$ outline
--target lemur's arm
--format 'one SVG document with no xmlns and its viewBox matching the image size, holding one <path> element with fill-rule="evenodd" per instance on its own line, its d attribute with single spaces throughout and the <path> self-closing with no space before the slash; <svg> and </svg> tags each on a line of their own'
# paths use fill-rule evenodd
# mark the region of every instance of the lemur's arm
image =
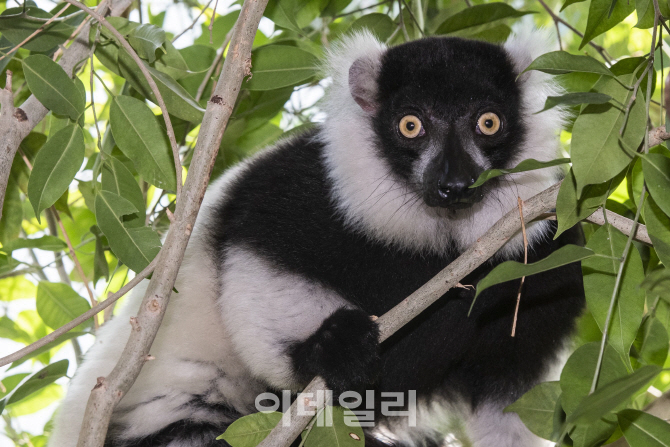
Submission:
<svg viewBox="0 0 670 447">
<path fill-rule="evenodd" d="M 220 303 L 223 319 L 235 350 L 256 377 L 279 389 L 299 389 L 316 375 L 321 375 L 336 394 L 351 389 L 361 389 L 375 378 L 378 361 L 378 327 L 364 312 L 345 300 L 336 293 L 302 277 L 279 270 L 250 250 L 241 248 L 229 248 L 226 253 L 222 274 Z"/>
</svg>

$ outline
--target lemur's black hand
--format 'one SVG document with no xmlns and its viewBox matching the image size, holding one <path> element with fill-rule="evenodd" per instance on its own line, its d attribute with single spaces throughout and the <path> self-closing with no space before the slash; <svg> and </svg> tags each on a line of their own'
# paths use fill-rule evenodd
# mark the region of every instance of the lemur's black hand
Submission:
<svg viewBox="0 0 670 447">
<path fill-rule="evenodd" d="M 337 396 L 346 391 L 363 391 L 365 387 L 376 380 L 379 369 L 379 330 L 377 325 L 361 310 L 343 308 L 338 310 L 325 320 L 317 331 L 304 341 L 293 345 L 290 350 L 294 369 L 298 372 L 299 378 L 306 383 L 317 375 L 323 377 L 329 389 Z"/>
</svg>

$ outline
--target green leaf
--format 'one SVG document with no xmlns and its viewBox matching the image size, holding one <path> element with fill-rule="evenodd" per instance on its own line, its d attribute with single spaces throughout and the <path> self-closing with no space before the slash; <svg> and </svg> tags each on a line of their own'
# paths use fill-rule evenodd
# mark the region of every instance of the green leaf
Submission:
<svg viewBox="0 0 670 447">
<path fill-rule="evenodd" d="M 489 26 L 484 25 L 476 28 L 471 28 L 453 33 L 452 35 L 465 38 L 485 41 L 493 43 L 502 43 L 506 41 L 512 32 L 511 28 L 503 24 L 497 24 L 499 25 Z"/>
<path fill-rule="evenodd" d="M 68 188 L 74 177 L 82 165 L 84 159 L 85 151 L 83 132 L 79 126 L 70 124 L 47 141 L 37 154 L 28 184 L 28 197 L 39 222 L 41 211 L 54 204 Z"/>
<path fill-rule="evenodd" d="M 625 170 L 611 180 L 598 184 L 589 185 L 585 186 L 580 197 L 577 196 L 576 183 L 572 169 L 571 168 L 561 185 L 557 198 L 556 208 L 558 227 L 555 237 L 556 238 L 563 232 L 572 227 L 595 212 L 598 208 L 602 206 L 606 199 L 616 188 L 621 182 L 625 176 L 626 172 Z"/>
<path fill-rule="evenodd" d="M 156 60 L 155 65 L 156 69 L 168 75 L 174 79 L 179 80 L 184 77 L 189 75 L 194 74 L 189 68 L 181 52 L 175 48 L 169 40 L 166 40 L 164 45 L 165 47 L 165 53 L 163 54 Z M 203 69 L 203 78 L 205 73 L 204 72 L 207 68 Z"/>
<path fill-rule="evenodd" d="M 332 412 L 332 416 L 327 414 L 322 414 L 323 420 L 328 421 L 332 420 L 332 424 L 318 424 L 319 416 L 317 416 L 317 422 L 307 436 L 305 443 L 305 447 L 319 447 L 323 446 L 344 447 L 364 447 L 364 434 L 354 414 L 351 410 L 338 406 L 326 406 L 323 412 Z"/>
<path fill-rule="evenodd" d="M 160 28 L 150 24 L 141 24 L 131 31 L 128 35 L 128 41 L 140 57 L 152 64 L 156 59 L 155 51 L 164 44 L 166 40 L 165 32 Z"/>
<path fill-rule="evenodd" d="M 96 45 L 94 54 L 103 66 L 118 76 L 122 76 L 118 62 L 118 58 L 119 48 L 113 40 L 106 40 L 100 39 L 100 42 Z M 95 37 L 95 30 L 91 29 L 91 35 L 93 40 Z"/>
<path fill-rule="evenodd" d="M 349 30 L 350 33 L 366 29 L 370 31 L 374 35 L 382 42 L 386 41 L 391 35 L 396 28 L 396 26 L 392 19 L 387 14 L 377 13 L 372 13 L 363 16 L 355 21 L 351 26 Z"/>
<path fill-rule="evenodd" d="M 184 88 L 168 75 L 159 71 L 143 62 L 154 80 L 170 114 L 190 122 L 197 123 L 201 121 L 205 111 L 199 105 Z M 157 101 L 142 72 L 135 62 L 125 49 L 121 48 L 118 51 L 118 64 L 120 72 L 125 79 L 137 90 L 144 96 L 157 105 Z"/>
<path fill-rule="evenodd" d="M 561 12 L 566 8 L 571 5 L 576 3 L 580 3 L 585 1 L 587 0 L 566 0 L 562 7 L 561 8 Z"/>
<path fill-rule="evenodd" d="M 57 114 L 69 116 L 73 121 L 77 121 L 79 117 L 84 111 L 85 101 L 75 83 L 61 67 L 47 56 L 36 54 L 24 59 L 23 64 L 24 73 L 28 86 L 37 99 L 47 108 Z"/>
<path fill-rule="evenodd" d="M 2 217 L 0 220 L 0 242 L 6 244 L 19 236 L 23 219 L 23 205 L 21 199 L 20 191 L 17 183 L 11 175 L 8 180 L 4 202 L 2 205 Z"/>
<path fill-rule="evenodd" d="M 628 409 L 622 411 L 617 414 L 619 424 L 630 447 L 670 447 L 670 425 L 669 423 L 649 414 L 638 410 Z"/>
<path fill-rule="evenodd" d="M 4 338 L 27 344 L 33 341 L 29 334 L 19 327 L 13 320 L 6 316 L 2 316 L 0 319 L 0 338 Z M 8 300 L 2 300 L 5 301 L 10 301 Z"/>
<path fill-rule="evenodd" d="M 113 98 L 110 113 L 110 120 L 112 132 L 115 142 L 125 155 L 133 161 L 137 169 L 146 181 L 158 187 L 172 191 L 176 191 L 176 180 L 175 169 L 171 149 L 157 118 L 144 102 L 132 97 L 120 95 Z M 127 181 L 126 188 L 130 188 L 129 184 L 130 180 L 124 172 L 124 177 Z M 135 211 L 144 211 L 144 205 Z"/>
<path fill-rule="evenodd" d="M 497 266 L 477 284 L 475 299 L 485 290 L 491 286 L 512 280 L 546 271 L 565 265 L 592 257 L 594 253 L 591 249 L 570 244 L 562 247 L 541 260 L 530 264 L 525 264 L 514 261 L 505 261 Z"/>
<path fill-rule="evenodd" d="M 0 62 L 0 72 L 3 72 L 6 67 L 12 59 L 18 50 L 10 51 L 16 46 L 5 37 L 1 35 L 0 40 L 0 57 L 5 57 Z"/>
<path fill-rule="evenodd" d="M 567 418 L 567 423 L 588 423 L 595 422 L 608 413 L 626 402 L 638 392 L 641 388 L 647 384 L 659 374 L 662 368 L 656 365 L 648 365 L 641 368 L 629 375 L 613 381 L 596 390 L 593 394 L 586 396 L 579 405 Z"/>
<path fill-rule="evenodd" d="M 536 70 L 555 75 L 575 72 L 584 73 L 592 73 L 607 76 L 614 77 L 614 75 L 604 64 L 589 56 L 575 55 L 562 51 L 554 51 L 542 55 L 535 59 L 524 71 Z"/>
<path fill-rule="evenodd" d="M 299 34 L 303 34 L 301 28 L 297 22 L 296 17 L 300 3 L 296 0 L 271 0 L 268 4 L 264 12 L 264 15 L 280 27 L 294 31 Z"/>
<path fill-rule="evenodd" d="M 37 372 L 23 379 L 20 384 L 16 386 L 12 392 L 11 392 L 0 401 L 0 412 L 4 410 L 5 406 L 18 402 L 54 382 L 61 377 L 66 375 L 69 364 L 68 360 L 62 360 L 49 365 Z"/>
<path fill-rule="evenodd" d="M 637 358 L 645 364 L 663 366 L 668 355 L 669 345 L 668 333 L 662 323 L 655 318 L 646 318 L 643 324 L 640 328 L 634 343 L 634 346 L 637 352 Z"/>
<path fill-rule="evenodd" d="M 58 383 L 52 383 L 27 397 L 19 402 L 14 403 L 8 406 L 8 412 L 13 417 L 18 417 L 33 414 L 47 407 L 52 404 L 62 400 L 64 396 L 63 388 Z"/>
<path fill-rule="evenodd" d="M 553 108 L 560 105 L 563 106 L 571 106 L 583 104 L 603 104 L 607 103 L 612 99 L 611 96 L 605 94 L 594 92 L 576 92 L 572 93 L 568 93 L 560 96 L 548 96 L 545 102 L 545 106 L 539 113 Z"/>
<path fill-rule="evenodd" d="M 38 238 L 28 239 L 17 239 L 3 246 L 3 250 L 7 252 L 24 248 L 39 249 L 49 251 L 59 251 L 67 249 L 67 244 L 57 237 L 46 235 Z"/>
<path fill-rule="evenodd" d="M 107 281 L 109 278 L 109 268 L 105 254 L 103 239 L 104 236 L 98 226 L 91 226 L 91 233 L 95 235 L 95 250 L 93 263 L 94 271 L 93 281 L 95 285 L 99 279 L 104 277 Z"/>
<path fill-rule="evenodd" d="M 52 341 L 19 359 L 11 364 L 8 370 L 10 370 L 24 363 L 29 360 L 39 356 L 43 353 L 50 351 L 55 348 L 72 339 L 87 334 L 87 332 L 80 332 L 70 331 L 60 336 L 55 340 Z"/>
<path fill-rule="evenodd" d="M 257 49 L 252 54 L 252 77 L 244 86 L 250 90 L 270 90 L 299 84 L 313 77 L 317 72 L 317 66 L 318 62 L 315 56 L 308 52 L 295 47 L 280 45 L 268 45 Z"/>
<path fill-rule="evenodd" d="M 670 190 L 670 158 L 660 154 L 649 153 L 642 156 L 642 164 L 645 181 L 654 200 L 657 205 L 666 215 L 670 215 L 670 198 L 668 194 Z"/>
<path fill-rule="evenodd" d="M 519 11 L 504 3 L 498 1 L 493 3 L 475 5 L 451 16 L 444 21 L 436 30 L 434 34 L 447 34 L 464 29 L 485 24 L 502 19 L 523 17 L 522 16 L 535 13 L 535 11 Z"/>
<path fill-rule="evenodd" d="M 642 94 L 638 92 L 637 98 L 632 105 L 622 137 L 620 133 L 625 115 L 624 110 L 611 104 L 594 104 L 586 106 L 574 123 L 571 147 L 571 156 L 578 193 L 580 196 L 585 185 L 605 182 L 621 172 L 631 161 L 631 155 L 623 150 L 619 137 L 629 148 L 637 148 L 643 137 L 646 130 L 646 116 Z M 620 104 L 628 104 L 633 92 L 627 89 L 614 79 L 608 78 L 601 78 L 594 88 L 598 92 L 608 94 Z M 632 75 L 620 76 L 621 82 L 628 83 L 632 81 Z"/>
<path fill-rule="evenodd" d="M 123 17 L 109 17 L 106 19 L 123 37 L 127 36 L 135 29 L 140 26 L 140 24 Z M 101 26 L 101 34 L 107 38 L 115 40 L 117 38 L 106 28 Z"/>
<path fill-rule="evenodd" d="M 638 286 L 644 278 L 644 271 L 641 258 L 635 246 L 631 246 L 624 268 L 620 285 L 609 327 L 609 344 L 621 355 L 623 360 L 628 360 L 630 347 L 635 339 L 644 311 L 645 294 Z M 584 276 L 584 287 L 587 305 L 602 332 L 605 326 L 619 264 L 616 260 L 596 256 L 582 262 L 582 269 Z M 626 243 L 627 237 L 609 225 L 604 225 L 592 234 L 586 246 L 598 254 L 615 258 L 621 258 Z"/>
<path fill-rule="evenodd" d="M 649 272 L 640 286 L 653 296 L 660 296 L 670 303 L 670 269 L 662 268 Z"/>
<path fill-rule="evenodd" d="M 584 398 L 589 395 L 600 349 L 600 342 L 592 342 L 578 348 L 569 358 L 561 373 L 560 381 L 562 393 L 561 402 L 565 411 L 568 415 L 574 412 Z M 606 345 L 601 369 L 596 390 L 616 380 L 627 376 L 627 370 L 620 357 L 611 346 Z"/>
<path fill-rule="evenodd" d="M 14 270 L 19 264 L 16 260 L 9 256 L 0 253 L 0 274 L 8 273 Z"/>
<path fill-rule="evenodd" d="M 635 27 L 643 29 L 649 28 L 653 27 L 654 23 L 654 9 L 653 0 L 636 0 L 635 6 L 637 13 L 638 21 Z M 659 1 L 659 7 L 664 1 Z"/>
<path fill-rule="evenodd" d="M 37 311 L 44 323 L 52 329 L 56 329 L 66 324 L 90 309 L 90 304 L 72 289 L 69 285 L 62 283 L 52 283 L 45 281 L 40 281 L 38 285 L 36 301 L 36 305 Z M 84 323 L 76 329 L 81 332 L 88 324 Z"/>
<path fill-rule="evenodd" d="M 670 219 L 661 209 L 653 198 L 648 196 L 644 204 L 644 211 L 645 223 L 654 248 L 659 258 L 664 265 L 670 265 Z"/>
<path fill-rule="evenodd" d="M 617 427 L 616 419 L 610 415 L 606 417 L 589 424 L 579 425 L 570 433 L 570 437 L 573 441 L 573 447 L 592 447 L 601 445 L 610 438 L 615 431 Z"/>
<path fill-rule="evenodd" d="M 29 51 L 46 52 L 65 42 L 85 16 L 83 14 L 79 14 L 71 18 L 66 18 L 67 13 L 58 17 L 63 20 L 53 22 L 42 30 L 21 47 Z M 12 47 L 22 42 L 45 24 L 44 20 L 35 20 L 35 18 L 42 19 L 50 19 L 54 14 L 35 7 L 29 7 L 25 9 L 28 17 L 16 17 L 9 19 L 0 19 L 0 31 L 3 37 L 12 43 Z M 8 8 L 0 14 L 0 17 L 13 15 L 23 13 L 23 7 Z"/>
<path fill-rule="evenodd" d="M 517 413 L 522 421 L 531 432 L 540 437 L 546 439 L 551 439 L 553 432 L 553 423 L 555 410 L 558 399 L 561 393 L 560 383 L 556 381 L 554 382 L 546 382 L 538 384 L 515 402 L 504 409 L 504 413 L 511 412 Z"/>
<path fill-rule="evenodd" d="M 283 413 L 275 412 L 268 413 L 258 412 L 239 418 L 226 429 L 225 433 L 219 436 L 217 440 L 223 439 L 233 447 L 254 447 L 264 440 L 270 432 L 280 421 Z"/>
<path fill-rule="evenodd" d="M 124 225 L 123 216 L 139 212 L 130 201 L 108 191 L 100 191 L 96 198 L 95 208 L 98 225 L 107 238 L 111 249 L 118 258 L 133 271 L 138 272 L 144 269 L 159 252 L 161 245 L 159 236 L 148 227 L 128 228 Z"/>
<path fill-rule="evenodd" d="M 591 0 L 590 4 L 586 29 L 582 40 L 579 47 L 580 50 L 595 37 L 609 30 L 622 21 L 635 10 L 635 5 L 629 1 L 599 0 Z M 612 9 L 612 4 L 615 7 Z"/>
<path fill-rule="evenodd" d="M 561 158 L 559 159 L 543 162 L 532 159 L 528 159 L 521 161 L 518 165 L 513 168 L 507 169 L 490 169 L 485 171 L 479 176 L 477 180 L 470 188 L 475 188 L 481 185 L 491 179 L 502 175 L 547 168 L 571 162 L 569 158 Z"/>
<path fill-rule="evenodd" d="M 108 191 L 125 198 L 130 201 L 140 212 L 130 215 L 124 216 L 124 224 L 127 228 L 144 226 L 146 206 L 142 192 L 137 182 L 131 172 L 127 169 L 123 163 L 114 157 L 110 157 L 103 165 L 102 172 L 102 189 Z M 137 160 L 142 159 L 138 155 Z M 138 147 L 133 148 L 138 150 Z"/>
<path fill-rule="evenodd" d="M 5 301 L 10 301 L 18 299 L 34 298 L 36 293 L 36 288 L 34 284 L 28 280 L 27 280 L 25 276 L 13 276 L 15 277 L 10 277 L 0 280 L 0 300 Z"/>
</svg>

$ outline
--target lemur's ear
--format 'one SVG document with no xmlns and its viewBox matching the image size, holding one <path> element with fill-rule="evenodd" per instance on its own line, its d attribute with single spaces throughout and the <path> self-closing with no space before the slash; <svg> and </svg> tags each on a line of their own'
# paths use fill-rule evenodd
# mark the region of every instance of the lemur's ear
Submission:
<svg viewBox="0 0 670 447">
<path fill-rule="evenodd" d="M 362 57 L 354 61 L 349 70 L 349 87 L 351 95 L 354 99 L 365 112 L 372 114 L 376 112 L 378 108 L 377 90 L 377 80 L 379 68 L 379 61 L 366 57 Z"/>
</svg>

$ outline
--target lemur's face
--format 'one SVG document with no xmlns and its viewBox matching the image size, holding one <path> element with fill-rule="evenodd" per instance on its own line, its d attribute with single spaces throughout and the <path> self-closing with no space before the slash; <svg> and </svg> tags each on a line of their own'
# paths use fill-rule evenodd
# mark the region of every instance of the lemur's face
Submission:
<svg viewBox="0 0 670 447">
<path fill-rule="evenodd" d="M 353 96 L 363 109 L 369 112 L 373 123 L 379 156 L 385 159 L 395 175 L 406 182 L 410 189 L 420 195 L 428 206 L 452 209 L 466 208 L 481 200 L 486 193 L 485 186 L 478 188 L 469 188 L 484 170 L 507 167 L 511 158 L 515 156 L 523 139 L 524 127 L 520 117 L 520 90 L 516 80 L 517 75 L 506 52 L 500 47 L 486 43 L 449 38 L 430 38 L 412 42 L 389 49 L 375 68 L 374 86 L 361 75 L 366 68 L 355 62 L 350 71 L 350 85 Z"/>
</svg>

